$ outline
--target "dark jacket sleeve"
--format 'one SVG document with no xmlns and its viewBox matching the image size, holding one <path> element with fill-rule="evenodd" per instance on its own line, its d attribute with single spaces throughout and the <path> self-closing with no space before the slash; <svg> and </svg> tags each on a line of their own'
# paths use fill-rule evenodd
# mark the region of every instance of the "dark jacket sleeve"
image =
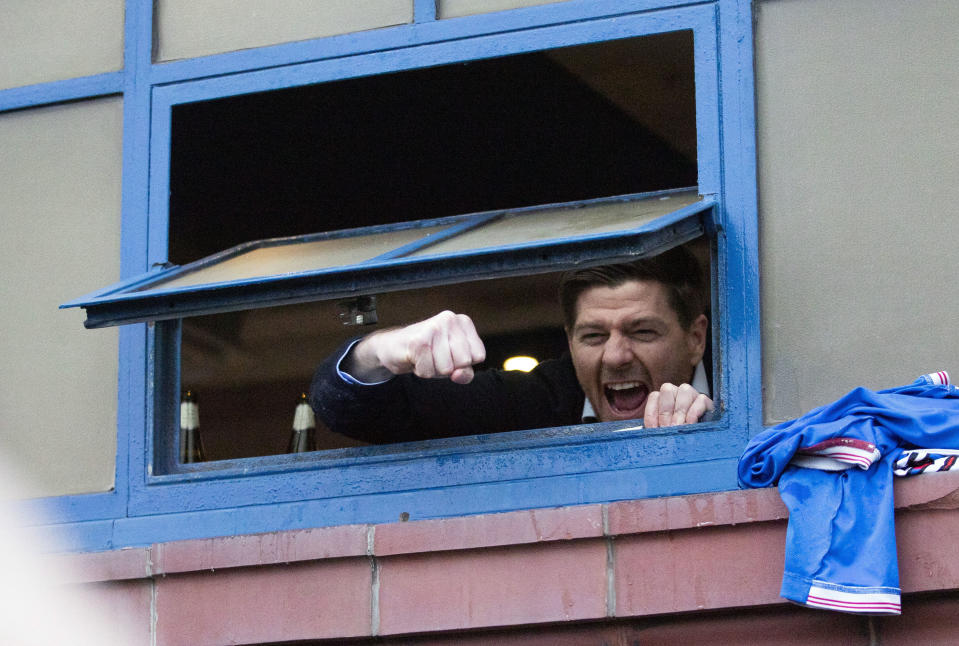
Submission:
<svg viewBox="0 0 959 646">
<path fill-rule="evenodd" d="M 345 344 L 318 366 L 311 388 L 311 403 L 318 418 L 332 430 L 354 438 L 376 443 L 387 443 L 568 425 L 580 422 L 584 398 L 568 354 L 559 359 L 545 362 L 529 373 L 490 370 L 478 371 L 471 384 L 456 384 L 446 379 L 421 379 L 411 375 L 400 375 L 382 384 L 367 386 L 348 383 L 339 376 L 336 366 L 349 344 Z"/>
</svg>

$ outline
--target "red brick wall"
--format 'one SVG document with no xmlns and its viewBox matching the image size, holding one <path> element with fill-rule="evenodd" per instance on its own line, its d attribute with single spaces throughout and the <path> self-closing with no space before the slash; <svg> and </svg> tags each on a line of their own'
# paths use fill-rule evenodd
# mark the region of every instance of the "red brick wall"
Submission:
<svg viewBox="0 0 959 646">
<path fill-rule="evenodd" d="M 157 646 L 268 643 L 298 640 L 303 643 L 470 644 L 562 645 L 567 644 L 875 644 L 955 644 L 949 620 L 959 609 L 959 515 L 956 511 L 959 473 L 923 476 L 897 483 L 897 527 L 904 596 L 902 617 L 872 618 L 807 609 L 788 604 L 778 596 L 782 568 L 786 512 L 775 489 L 744 491 L 370 526 L 350 526 L 176 542 L 104 553 L 54 555 L 48 559 L 71 574 L 73 590 L 130 618 L 146 645 L 155 637 Z"/>
</svg>

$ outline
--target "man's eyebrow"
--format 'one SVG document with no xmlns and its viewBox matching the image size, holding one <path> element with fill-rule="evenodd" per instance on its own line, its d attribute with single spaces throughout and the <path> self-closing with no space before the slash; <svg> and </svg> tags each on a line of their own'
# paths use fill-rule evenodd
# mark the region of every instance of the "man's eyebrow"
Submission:
<svg viewBox="0 0 959 646">
<path fill-rule="evenodd" d="M 605 329 L 606 327 L 604 324 L 598 321 L 584 320 L 586 321 L 578 321 L 573 325 L 573 331 L 585 328 Z"/>
<path fill-rule="evenodd" d="M 605 331 L 606 327 L 596 323 L 587 322 L 587 323 L 578 324 L 574 325 L 573 329 L 573 333 L 581 333 L 587 331 Z"/>
<path fill-rule="evenodd" d="M 646 326 L 661 326 L 666 325 L 666 320 L 661 317 L 655 316 L 647 316 L 643 317 L 637 317 L 629 322 L 629 327 Z"/>
<path fill-rule="evenodd" d="M 661 327 L 667 323 L 663 318 L 656 316 L 641 316 L 636 318 L 632 319 L 627 322 L 627 327 L 656 326 Z M 586 320 L 586 321 L 576 323 L 572 328 L 574 333 L 586 330 L 600 330 L 604 331 L 608 328 L 605 324 L 597 321 Z"/>
</svg>

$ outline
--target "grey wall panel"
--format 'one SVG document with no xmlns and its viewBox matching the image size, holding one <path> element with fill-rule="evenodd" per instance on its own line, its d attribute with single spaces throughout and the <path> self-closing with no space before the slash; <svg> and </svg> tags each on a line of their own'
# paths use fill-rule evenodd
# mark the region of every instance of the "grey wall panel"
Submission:
<svg viewBox="0 0 959 646">
<path fill-rule="evenodd" d="M 756 60 L 765 416 L 768 423 L 795 417 L 812 407 L 827 403 L 855 386 L 884 387 L 909 382 L 918 374 L 947 368 L 959 379 L 959 343 L 956 332 L 959 292 L 955 263 L 959 253 L 959 208 L 955 196 L 959 175 L 959 37 L 959 4 L 951 0 L 769 0 L 757 4 Z"/>
<path fill-rule="evenodd" d="M 329 0 L 322 2 L 311 0 L 212 0 L 201 2 L 190 0 L 157 0 L 156 11 L 158 42 L 157 58 L 164 61 L 193 57 L 367 30 L 413 22 L 413 0 Z"/>
<path fill-rule="evenodd" d="M 41 2 L 11 0 L 0 4 L 0 89 L 78 77 L 119 70 L 123 67 L 124 17 L 124 0 L 45 0 Z"/>
<path fill-rule="evenodd" d="M 524 7 L 555 3 L 556 0 L 437 0 L 437 16 L 441 19 L 458 17 L 514 9 Z"/>
<path fill-rule="evenodd" d="M 0 354 L 4 364 L 0 376 L 0 450 L 6 462 L 32 479 L 22 484 L 26 495 L 36 496 L 108 491 L 113 485 L 117 427 L 117 331 L 83 329 L 83 312 L 58 310 L 58 305 L 76 294 L 119 279 L 122 101 L 117 97 L 0 114 L 0 217 L 3 233 L 0 237 L 0 331 Z"/>
</svg>

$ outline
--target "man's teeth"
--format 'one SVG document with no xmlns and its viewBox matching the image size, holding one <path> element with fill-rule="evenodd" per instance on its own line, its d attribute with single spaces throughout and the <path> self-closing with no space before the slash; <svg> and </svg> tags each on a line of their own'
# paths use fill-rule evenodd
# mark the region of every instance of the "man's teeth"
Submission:
<svg viewBox="0 0 959 646">
<path fill-rule="evenodd" d="M 640 387 L 640 382 L 623 382 L 621 383 L 608 384 L 606 387 L 612 390 L 625 390 Z"/>
</svg>

